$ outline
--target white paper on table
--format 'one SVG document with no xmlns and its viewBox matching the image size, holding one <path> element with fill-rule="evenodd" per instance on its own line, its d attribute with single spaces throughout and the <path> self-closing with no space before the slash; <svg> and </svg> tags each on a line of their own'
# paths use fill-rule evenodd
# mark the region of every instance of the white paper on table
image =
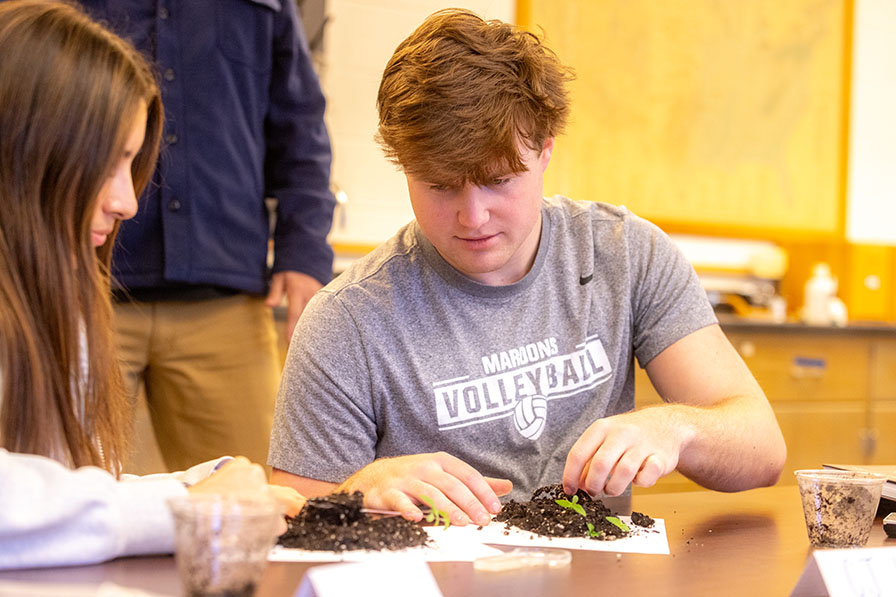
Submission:
<svg viewBox="0 0 896 597">
<path fill-rule="evenodd" d="M 896 591 L 896 547 L 877 547 L 873 548 L 816 549 L 808 559 L 800 578 L 790 597 L 797 597 L 826 595 L 832 597 L 875 596 L 894 595 Z"/>
<path fill-rule="evenodd" d="M 14 581 L 0 581 L 0 596 L 7 597 L 58 597 L 62 595 L 69 597 L 164 597 L 164 595 L 135 588 L 127 587 L 110 582 L 103 582 L 99 584 L 69 583 Z"/>
<path fill-rule="evenodd" d="M 476 526 L 424 527 L 433 541 L 431 546 L 411 548 L 399 551 L 372 551 L 358 550 L 339 553 L 333 552 L 303 550 L 278 546 L 272 549 L 268 557 L 269 561 L 312 562 L 365 561 L 401 557 L 433 562 L 444 561 L 474 561 L 479 558 L 504 553 L 486 544 L 513 546 L 550 547 L 569 549 L 616 552 L 621 553 L 670 554 L 668 541 L 663 519 L 656 519 L 653 527 L 646 529 L 631 524 L 630 517 L 618 517 L 633 529 L 633 534 L 628 537 L 611 541 L 604 541 L 582 538 L 549 538 L 515 528 L 505 529 L 505 523 L 494 522 L 480 529 Z"/>
<path fill-rule="evenodd" d="M 670 554 L 667 536 L 663 519 L 655 519 L 654 527 L 644 528 L 632 524 L 630 517 L 618 516 L 619 519 L 632 529 L 632 534 L 627 537 L 609 541 L 584 538 L 570 538 L 548 537 L 536 534 L 513 527 L 506 529 L 504 523 L 494 522 L 478 531 L 476 526 L 458 527 L 460 531 L 472 532 L 477 542 L 499 545 L 542 547 L 550 547 L 566 549 L 666 555 Z"/>
<path fill-rule="evenodd" d="M 313 551 L 275 546 L 268 555 L 268 561 L 295 562 L 358 562 L 399 558 L 410 559 L 417 559 L 428 562 L 474 561 L 479 558 L 502 554 L 501 550 L 485 545 L 475 537 L 457 533 L 463 527 L 423 527 L 432 540 L 431 545 L 395 551 L 385 550 L 378 551 L 358 550 L 343 552 Z"/>
<path fill-rule="evenodd" d="M 394 559 L 389 561 L 347 562 L 313 567 L 306 572 L 294 597 L 342 597 L 346 595 L 364 595 L 364 597 L 443 597 L 427 563 L 423 561 L 406 561 Z"/>
</svg>

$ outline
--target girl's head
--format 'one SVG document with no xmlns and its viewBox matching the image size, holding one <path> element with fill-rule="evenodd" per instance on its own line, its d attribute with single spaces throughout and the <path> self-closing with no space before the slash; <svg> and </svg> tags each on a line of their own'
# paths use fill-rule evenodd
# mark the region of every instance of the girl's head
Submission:
<svg viewBox="0 0 896 597">
<path fill-rule="evenodd" d="M 94 205 L 90 228 L 92 245 L 96 247 L 107 245 L 116 228 L 119 221 L 133 217 L 137 210 L 137 200 L 133 177 L 134 161 L 139 155 L 144 142 L 147 119 L 147 108 L 145 103 L 141 100 L 126 138 L 120 155 L 112 167 L 98 194 Z"/>
<path fill-rule="evenodd" d="M 135 189 L 138 193 L 148 182 L 155 164 L 162 120 L 160 92 L 148 66 L 131 46 L 92 21 L 75 7 L 59 2 L 25 1 L 6 2 L 0 8 L 0 116 L 0 162 L 4 198 L 30 217 L 28 222 L 16 217 L 14 226 L 36 227 L 35 232 L 53 233 L 54 241 L 69 251 L 91 248 L 91 219 L 102 188 L 119 163 L 133 129 L 134 120 L 145 110 L 144 137 L 131 169 Z"/>
<path fill-rule="evenodd" d="M 0 5 L 0 298 L 0 445 L 17 451 L 44 454 L 75 465 L 102 464 L 113 469 L 123 446 L 125 404 L 110 331 L 112 327 L 108 272 L 112 242 L 120 220 L 130 217 L 136 212 L 136 199 L 151 177 L 157 157 L 163 117 L 159 88 L 148 65 L 132 46 L 94 22 L 74 6 L 60 2 L 14 0 Z"/>
</svg>

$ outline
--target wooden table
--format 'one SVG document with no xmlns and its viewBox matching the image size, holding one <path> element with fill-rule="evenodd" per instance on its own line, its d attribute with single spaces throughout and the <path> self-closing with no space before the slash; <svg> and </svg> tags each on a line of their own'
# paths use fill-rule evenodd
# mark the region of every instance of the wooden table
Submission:
<svg viewBox="0 0 896 597">
<path fill-rule="evenodd" d="M 628 514 L 632 508 L 665 520 L 671 556 L 574 551 L 572 564 L 568 569 L 519 571 L 499 573 L 475 572 L 471 563 L 434 563 L 430 566 L 445 596 L 521 597 L 547 595 L 578 596 L 602 594 L 631 596 L 732 595 L 787 595 L 797 583 L 810 550 L 796 486 L 782 486 L 732 494 L 703 491 L 633 496 L 630 509 L 626 499 L 613 505 L 620 514 Z M 0 572 L 0 588 L 8 581 L 79 584 L 89 588 L 106 581 L 168 595 L 181 595 L 173 558 L 167 557 L 126 558 L 100 565 L 70 568 Z M 271 563 L 258 590 L 259 597 L 292 596 L 309 564 Z M 896 545 L 896 539 L 887 539 L 878 518 L 867 546 Z"/>
</svg>

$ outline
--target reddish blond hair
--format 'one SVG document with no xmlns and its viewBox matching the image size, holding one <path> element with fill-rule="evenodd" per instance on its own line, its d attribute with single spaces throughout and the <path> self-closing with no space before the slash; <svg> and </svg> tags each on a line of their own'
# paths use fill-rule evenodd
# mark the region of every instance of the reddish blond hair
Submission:
<svg viewBox="0 0 896 597">
<path fill-rule="evenodd" d="M 485 21 L 470 11 L 447 9 L 433 14 L 399 45 L 385 68 L 378 95 L 379 126 L 376 138 L 389 159 L 419 179 L 438 184 L 459 185 L 465 183 L 488 184 L 497 176 L 526 170 L 520 155 L 520 144 L 540 152 L 546 140 L 562 132 L 569 112 L 569 100 L 565 85 L 574 75 L 536 35 L 499 21 Z"/>
</svg>

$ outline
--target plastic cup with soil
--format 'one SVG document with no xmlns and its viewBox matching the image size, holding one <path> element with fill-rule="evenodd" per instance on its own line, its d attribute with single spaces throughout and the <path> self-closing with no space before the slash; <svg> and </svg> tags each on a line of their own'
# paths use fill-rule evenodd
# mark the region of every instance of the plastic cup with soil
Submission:
<svg viewBox="0 0 896 597">
<path fill-rule="evenodd" d="M 212 494 L 195 494 L 171 499 L 167 502 L 173 514 L 175 525 L 175 558 L 185 593 L 191 597 L 252 597 L 267 565 L 267 556 L 276 539 L 283 516 L 279 505 L 272 500 L 238 498 Z"/>
<path fill-rule="evenodd" d="M 795 471 L 800 492 L 809 540 L 813 547 L 829 548 L 860 547 L 867 543 L 878 506 L 883 485 L 886 480 L 885 476 L 872 473 L 821 469 Z"/>
</svg>

